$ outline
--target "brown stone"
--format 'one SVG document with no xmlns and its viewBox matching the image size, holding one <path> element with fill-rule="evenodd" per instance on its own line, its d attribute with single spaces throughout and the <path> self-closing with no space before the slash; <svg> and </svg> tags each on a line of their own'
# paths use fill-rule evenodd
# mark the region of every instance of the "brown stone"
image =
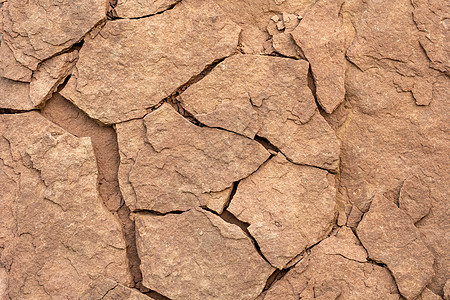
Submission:
<svg viewBox="0 0 450 300">
<path fill-rule="evenodd" d="M 241 181 L 229 206 L 228 210 L 240 220 L 249 224 L 248 230 L 258 243 L 263 254 L 273 266 L 279 269 L 284 268 L 288 262 L 308 247 L 322 240 L 333 226 L 335 218 L 335 200 L 334 175 L 329 175 L 327 171 L 311 167 L 295 165 L 288 161 L 282 154 L 278 154 L 265 163 L 258 171 Z"/>
<path fill-rule="evenodd" d="M 195 76 L 201 73 L 206 66 L 235 52 L 237 45 L 240 28 L 234 23 L 225 17 L 220 8 L 212 3 L 188 0 L 182 2 L 170 11 L 148 18 L 133 20 L 117 20 L 107 23 L 96 36 L 86 39 L 79 56 L 74 73 L 66 86 L 61 93 L 91 117 L 109 124 L 145 116 L 147 108 L 153 107 Z"/>
<path fill-rule="evenodd" d="M 32 74 L 32 70 L 29 69 L 21 64 L 16 60 L 12 51 L 8 45 L 4 42 L 0 42 L 0 77 L 3 77 L 12 80 L 26 82 L 30 82 Z"/>
<path fill-rule="evenodd" d="M 6 109 L 19 110 L 29 110 L 34 107 L 29 97 L 29 83 L 22 82 L 11 80 L 6 78 L 0 77 L 0 108 Z"/>
<path fill-rule="evenodd" d="M 383 263 L 390 269 L 395 279 L 400 292 L 406 299 L 415 299 L 430 281 L 435 272 L 433 268 L 434 258 L 433 254 L 428 250 L 419 233 L 409 216 L 382 195 L 377 194 L 372 201 L 369 211 L 364 216 L 357 228 L 357 233 L 362 243 L 367 250 L 370 258 Z"/>
<path fill-rule="evenodd" d="M 157 13 L 163 12 L 171 7 L 182 0 L 148 0 L 144 1 L 136 0 L 118 0 L 116 5 L 114 9 L 118 17 L 123 18 L 135 18 L 153 15 Z"/>
<path fill-rule="evenodd" d="M 57 88 L 70 73 L 75 63 L 78 56 L 78 51 L 76 50 L 70 52 L 61 54 L 53 57 L 40 64 L 38 68 L 33 74 L 30 85 L 30 99 L 34 106 L 37 106 L 50 98 Z"/>
<path fill-rule="evenodd" d="M 125 196 L 125 200 L 131 208 L 152 210 L 164 213 L 176 210 L 184 210 L 203 205 L 220 213 L 228 199 L 233 183 L 246 177 L 256 170 L 270 155 L 259 143 L 247 138 L 227 131 L 196 126 L 185 119 L 168 104 L 164 104 L 159 108 L 144 118 L 145 134 L 146 143 L 138 151 L 134 159 L 134 164 L 129 172 L 128 179 L 136 195 L 135 202 Z M 118 129 L 120 149 L 128 147 L 122 143 L 122 130 Z"/>
<path fill-rule="evenodd" d="M 350 229 L 343 227 L 338 233 L 324 240 L 312 249 L 310 254 L 305 257 L 280 280 L 275 283 L 260 299 L 269 300 L 276 300 L 319 299 L 323 300 L 338 299 L 354 300 L 365 299 L 377 299 L 382 300 L 387 299 L 398 300 L 399 296 L 396 290 L 395 283 L 388 270 L 366 261 L 366 254 L 364 248 L 360 245 Z"/>
<path fill-rule="evenodd" d="M 181 95 L 180 100 L 186 110 L 193 114 L 198 120 L 208 126 L 224 128 L 253 138 L 256 135 L 266 138 L 284 154 L 287 158 L 295 163 L 315 166 L 337 171 L 339 151 L 339 144 L 333 131 L 319 113 L 310 90 L 307 85 L 308 64 L 304 60 L 298 61 L 284 58 L 244 55 L 237 55 L 226 59 L 219 64 L 201 81 L 191 86 Z"/>
<path fill-rule="evenodd" d="M 133 300 L 150 300 L 154 298 L 149 297 L 135 289 L 131 289 L 112 280 L 108 279 L 98 276 L 99 277 L 93 278 L 93 282 L 90 289 L 83 293 L 79 300 L 101 299 L 104 300 L 118 300 L 122 299 Z"/>
<path fill-rule="evenodd" d="M 414 21 L 420 33 L 419 41 L 431 62 L 430 65 L 433 68 L 450 75 L 450 36 L 449 32 L 450 4 L 446 1 L 436 1 L 415 0 L 411 1 L 414 8 L 413 17 L 414 15 Z"/>
<path fill-rule="evenodd" d="M 267 279 L 274 270 L 257 252 L 251 241 L 238 226 L 227 223 L 214 214 L 202 210 L 193 209 L 181 214 L 169 214 L 164 216 L 146 215 L 139 214 L 135 216 L 138 233 L 138 248 L 142 263 L 143 281 L 144 285 L 172 299 L 254 299 L 263 289 Z"/>
<path fill-rule="evenodd" d="M 405 180 L 400 190 L 399 201 L 399 208 L 403 209 L 412 219 L 415 224 L 417 222 L 430 213 L 431 206 L 430 191 L 426 180 L 420 180 L 418 176 L 414 175 Z"/>
<path fill-rule="evenodd" d="M 418 300 L 442 300 L 443 298 L 438 295 L 434 294 L 430 289 L 426 288 L 425 288 L 421 294 L 417 299 Z"/>
<path fill-rule="evenodd" d="M 125 247 L 120 226 L 116 218 L 105 209 L 99 197 L 96 187 L 97 170 L 91 143 L 88 138 L 75 138 L 34 111 L 29 113 L 0 116 L 0 154 L 1 158 L 0 179 L 2 186 L 0 199 L 2 203 L 0 234 L 0 264 L 7 270 L 7 293 L 11 299 L 37 298 L 42 299 L 61 298 L 78 298 L 91 287 L 93 277 L 100 276 L 126 286 L 131 282 L 127 266 Z"/>
<path fill-rule="evenodd" d="M 275 12 L 281 21 L 284 13 L 286 13 L 299 16 L 309 5 L 313 4 L 315 0 L 229 0 L 214 0 L 224 11 L 226 15 L 236 23 L 243 29 L 239 41 L 239 48 L 243 53 L 252 54 L 258 54 L 265 53 L 264 44 L 270 37 L 266 29 L 267 24 L 274 15 Z"/>
<path fill-rule="evenodd" d="M 105 19 L 106 15 L 106 5 L 105 1 L 99 0 L 84 0 L 75 2 L 71 1 L 46 1 L 45 3 L 35 0 L 26 1 L 14 0 L 6 1 L 1 9 L 3 27 L 3 43 L 7 44 L 14 54 L 15 59 L 24 66 L 32 70 L 36 70 L 39 63 L 69 48 L 74 44 L 80 41 L 92 28 Z"/>
<path fill-rule="evenodd" d="M 306 11 L 304 16 L 300 23 L 291 33 L 295 41 L 300 48 L 311 65 L 311 69 L 316 87 L 316 96 L 319 103 L 327 113 L 332 113 L 340 103 L 344 101 L 345 90 L 344 86 L 345 72 L 345 34 L 339 23 L 338 15 L 344 0 L 319 0 L 310 9 Z"/>
</svg>

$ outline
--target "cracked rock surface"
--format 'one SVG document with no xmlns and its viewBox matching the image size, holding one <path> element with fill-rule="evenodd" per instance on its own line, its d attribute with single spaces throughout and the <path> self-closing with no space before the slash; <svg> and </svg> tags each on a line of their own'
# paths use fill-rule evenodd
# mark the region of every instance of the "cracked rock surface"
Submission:
<svg viewBox="0 0 450 300">
<path fill-rule="evenodd" d="M 332 300 L 386 299 L 391 300 L 450 300 L 450 220 L 449 216 L 450 174 L 450 72 L 450 4 L 443 0 L 79 0 L 0 0 L 0 300 L 56 299 L 163 300 L 179 299 Z"/>
</svg>

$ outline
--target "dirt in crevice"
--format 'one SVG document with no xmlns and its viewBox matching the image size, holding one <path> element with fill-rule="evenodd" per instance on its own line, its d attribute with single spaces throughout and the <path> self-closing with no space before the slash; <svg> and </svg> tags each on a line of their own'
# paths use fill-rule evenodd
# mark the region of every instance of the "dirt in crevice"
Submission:
<svg viewBox="0 0 450 300">
<path fill-rule="evenodd" d="M 129 265 L 129 270 L 136 288 L 143 292 L 148 292 L 150 291 L 142 286 L 142 274 L 140 268 L 140 260 L 137 252 L 135 226 L 134 222 L 130 217 L 130 211 L 123 201 L 118 182 L 118 172 L 120 160 L 116 132 L 112 127 L 102 126 L 84 113 L 70 102 L 56 92 L 47 102 L 45 106 L 41 108 L 41 114 L 46 118 L 75 136 L 80 137 L 90 137 L 96 159 L 98 170 L 97 182 L 99 194 L 106 208 L 117 217 L 121 224 L 126 245 L 126 253 Z"/>
</svg>

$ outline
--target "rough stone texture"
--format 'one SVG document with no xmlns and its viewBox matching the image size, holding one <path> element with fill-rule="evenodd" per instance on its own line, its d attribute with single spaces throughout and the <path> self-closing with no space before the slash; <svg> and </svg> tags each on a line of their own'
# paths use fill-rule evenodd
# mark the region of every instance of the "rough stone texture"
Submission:
<svg viewBox="0 0 450 300">
<path fill-rule="evenodd" d="M 13 53 L 9 46 L 4 42 L 0 42 L 0 77 L 18 81 L 26 82 L 30 82 L 32 75 L 32 71 L 18 62 L 15 58 Z"/>
<path fill-rule="evenodd" d="M 334 175 L 329 175 L 327 171 L 311 167 L 293 165 L 281 153 L 272 158 L 256 172 L 240 182 L 228 209 L 233 214 L 240 220 L 249 224 L 248 230 L 258 243 L 263 254 L 273 266 L 279 269 L 284 268 L 288 262 L 301 252 L 324 238 L 334 224 L 335 210 L 335 200 Z"/>
<path fill-rule="evenodd" d="M 449 210 L 450 88 L 449 32 L 450 4 L 443 0 L 208 0 L 84 0 L 78 1 L 0 0 L 0 299 L 170 299 L 323 299 L 381 299 L 450 300 L 450 225 Z"/>
<path fill-rule="evenodd" d="M 86 138 L 76 138 L 50 122 L 35 112 L 21 114 L 0 116 L 1 148 L 1 196 L 3 209 L 1 210 L 0 253 L 1 264 L 6 270 L 8 296 L 13 299 L 36 298 L 42 299 L 61 298 L 78 298 L 90 287 L 92 276 L 101 276 L 122 284 L 129 284 L 129 277 L 125 253 L 125 246 L 118 221 L 106 211 L 99 198 L 96 188 L 97 170 L 90 140 Z"/>
<path fill-rule="evenodd" d="M 344 86 L 345 72 L 345 34 L 341 27 L 338 15 L 345 0 L 318 0 L 311 9 L 306 12 L 301 22 L 291 33 L 296 43 L 301 49 L 304 55 L 311 65 L 312 74 L 316 85 L 316 94 L 317 100 L 323 109 L 328 113 L 332 113 L 340 103 L 344 101 L 345 90 Z"/>
<path fill-rule="evenodd" d="M 281 17 L 283 13 L 289 13 L 297 16 L 301 16 L 303 11 L 315 1 L 313 0 L 212 0 L 221 7 L 227 16 L 228 16 L 243 29 L 239 41 L 239 48 L 243 53 L 256 54 L 266 53 L 267 41 L 270 37 L 266 29 L 267 24 L 273 16 Z"/>
<path fill-rule="evenodd" d="M 85 34 L 106 17 L 106 2 L 101 0 L 61 1 L 50 0 L 46 1 L 32 0 L 28 1 L 12 0 L 7 0 L 1 8 L 1 12 L 3 40 L 2 44 L 6 43 L 10 48 L 14 54 L 15 59 L 24 66 L 32 70 L 36 70 L 39 63 L 69 48 L 83 38 Z"/>
<path fill-rule="evenodd" d="M 380 193 L 396 204 L 404 181 L 415 176 L 419 177 L 424 189 L 429 190 L 428 201 L 431 205 L 430 212 L 421 220 L 415 224 L 422 236 L 424 241 L 436 259 L 434 267 L 436 273 L 427 287 L 436 294 L 443 297 L 443 287 L 450 274 L 449 238 L 447 233 L 450 227 L 448 215 L 449 174 L 447 170 L 449 142 L 448 136 L 450 120 L 448 115 L 450 81 L 448 77 L 440 72 L 429 68 L 429 61 L 419 43 L 420 34 L 412 18 L 414 8 L 409 1 L 397 0 L 388 5 L 375 1 L 366 2 L 355 26 L 357 34 L 351 46 L 347 51 L 347 56 L 354 65 L 349 64 L 346 74 L 346 97 L 349 101 L 341 106 L 332 117 L 326 119 L 337 129 L 337 135 L 341 142 L 340 167 L 338 202 L 347 205 L 347 214 L 352 205 L 357 207 L 362 213 L 366 212 L 375 193 Z M 428 106 L 417 106 L 418 97 L 413 88 L 415 83 L 431 87 L 431 97 L 427 96 L 423 100 Z M 418 91 L 430 91 L 429 87 Z M 401 192 L 406 196 L 406 188 Z M 402 88 L 402 81 L 407 85 Z"/>
<path fill-rule="evenodd" d="M 376 194 L 372 202 L 369 210 L 364 216 L 357 228 L 357 233 L 362 243 L 367 250 L 370 258 L 383 263 L 390 269 L 394 277 L 400 292 L 407 299 L 415 299 L 429 282 L 434 274 L 433 265 L 434 259 L 433 255 L 427 248 L 425 244 L 422 240 L 419 232 L 409 217 L 393 203 L 380 194 Z"/>
<path fill-rule="evenodd" d="M 68 76 L 76 61 L 79 52 L 75 50 L 70 52 L 55 56 L 43 62 L 33 74 L 30 85 L 30 101 L 36 106 L 49 99 L 56 90 L 59 85 Z"/>
<path fill-rule="evenodd" d="M 421 179 L 417 176 L 413 175 L 405 180 L 400 190 L 399 199 L 399 208 L 403 209 L 412 219 L 414 223 L 419 221 L 430 213 L 431 207 L 432 206 L 430 196 L 431 191 L 427 185 L 427 181 L 423 178 Z"/>
<path fill-rule="evenodd" d="M 33 104 L 29 98 L 29 83 L 22 82 L 11 80 L 6 78 L 0 77 L 0 108 L 6 109 L 19 110 L 29 110 L 33 108 Z"/>
<path fill-rule="evenodd" d="M 201 122 L 208 126 L 224 128 L 253 138 L 256 135 L 266 138 L 291 160 L 296 163 L 316 166 L 336 171 L 338 166 L 339 144 L 334 133 L 319 113 L 310 90 L 307 85 L 308 64 L 304 61 L 296 61 L 284 58 L 244 55 L 237 55 L 224 60 L 201 81 L 192 85 L 181 95 L 180 100 L 184 107 Z"/>
<path fill-rule="evenodd" d="M 138 249 L 142 261 L 143 281 L 146 286 L 174 299 L 253 299 L 262 291 L 267 279 L 274 269 L 258 255 L 251 241 L 238 226 L 227 223 L 214 214 L 201 210 L 193 209 L 180 215 L 169 214 L 165 216 L 145 215 L 136 215 L 136 224 L 138 231 Z"/>
<path fill-rule="evenodd" d="M 310 253 L 306 256 L 280 280 L 278 281 L 263 295 L 258 299 L 275 300 L 319 299 L 323 300 L 336 299 L 356 300 L 363 299 L 399 299 L 394 280 L 387 269 L 365 261 L 367 254 L 350 229 L 343 227 L 338 233 L 326 239 L 313 248 Z"/>
<path fill-rule="evenodd" d="M 419 41 L 425 51 L 427 56 L 430 60 L 430 66 L 433 68 L 450 75 L 450 35 L 449 31 L 450 27 L 450 3 L 447 1 L 436 1 L 415 0 L 411 1 L 414 8 L 413 14 L 415 22 L 420 33 Z"/>
<path fill-rule="evenodd" d="M 66 86 L 62 91 L 62 95 L 71 101 L 93 118 L 109 124 L 144 116 L 147 108 L 153 107 L 195 76 L 201 73 L 206 66 L 235 52 L 239 34 L 241 29 L 234 23 L 226 18 L 219 7 L 210 2 L 188 0 L 182 2 L 170 11 L 153 17 L 135 20 L 117 20 L 106 24 L 97 35 L 87 39 L 80 52 L 74 73 Z M 132 90 L 133 96 L 129 95 Z"/>
<path fill-rule="evenodd" d="M 269 153 L 258 143 L 250 139 L 223 130 L 199 127 L 186 120 L 169 105 L 165 104 L 144 118 L 146 144 L 137 152 L 133 165 L 129 173 L 129 181 L 137 195 L 134 202 L 124 197 L 127 204 L 134 209 L 144 209 L 157 211 L 163 213 L 176 210 L 186 210 L 197 206 L 204 205 L 220 213 L 228 200 L 233 182 L 237 181 L 248 176 L 253 172 L 269 157 Z M 119 149 L 122 150 L 122 136 L 119 140 Z M 119 130 L 119 136 L 123 133 Z"/>
<path fill-rule="evenodd" d="M 116 5 L 115 5 L 114 9 L 118 17 L 123 18 L 135 18 L 147 16 L 162 12 L 173 6 L 175 4 L 181 1 L 181 0 L 127 0 L 118 0 Z"/>
</svg>

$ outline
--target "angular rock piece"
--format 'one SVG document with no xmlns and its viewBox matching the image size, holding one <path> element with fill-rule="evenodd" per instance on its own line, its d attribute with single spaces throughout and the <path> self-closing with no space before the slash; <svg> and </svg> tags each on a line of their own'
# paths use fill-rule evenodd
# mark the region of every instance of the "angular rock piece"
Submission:
<svg viewBox="0 0 450 300">
<path fill-rule="evenodd" d="M 393 203 L 380 194 L 376 194 L 369 210 L 364 216 L 357 228 L 358 235 L 362 243 L 367 250 L 371 259 L 385 263 L 393 274 L 401 294 L 408 299 L 413 299 L 418 296 L 429 282 L 434 274 L 433 266 L 434 258 L 433 254 L 428 250 L 421 238 L 417 229 L 409 217 Z"/>
<path fill-rule="evenodd" d="M 410 177 L 405 180 L 400 191 L 399 200 L 399 207 L 403 210 L 412 218 L 414 223 L 415 223 L 421 219 L 429 213 L 432 205 L 430 197 L 430 191 L 425 182 L 420 180 L 419 177 L 414 175 Z"/>
<path fill-rule="evenodd" d="M 218 64 L 204 79 L 192 85 L 181 95 L 180 100 L 184 107 L 201 122 L 209 126 L 224 128 L 253 138 L 256 135 L 266 138 L 291 160 L 296 163 L 316 166 L 333 170 L 337 170 L 339 157 L 339 144 L 333 131 L 319 113 L 316 106 L 311 92 L 307 85 L 307 78 L 308 66 L 307 62 L 275 57 L 244 55 L 235 55 Z"/>
<path fill-rule="evenodd" d="M 180 3 L 174 9 L 153 17 L 135 20 L 118 20 L 107 23 L 95 37 L 86 40 L 80 52 L 75 71 L 65 88 L 61 92 L 64 97 L 70 100 L 94 119 L 110 124 L 144 116 L 147 108 L 154 106 L 192 78 L 201 73 L 204 68 L 215 61 L 233 54 L 236 50 L 240 29 L 236 24 L 224 17 L 220 8 L 212 3 L 189 0 Z"/>
<path fill-rule="evenodd" d="M 254 299 L 262 290 L 268 277 L 274 270 L 257 252 L 251 241 L 238 226 L 227 223 L 214 214 L 201 210 L 193 209 L 180 215 L 170 214 L 164 216 L 146 215 L 135 215 L 138 238 L 137 242 L 143 276 L 143 285 L 172 299 Z"/>
<path fill-rule="evenodd" d="M 414 13 L 413 11 L 414 20 L 420 33 L 420 43 L 431 61 L 430 66 L 450 76 L 450 32 L 449 34 L 450 4 L 448 1 L 437 1 L 413 0 L 411 2 L 414 7 Z"/>
<path fill-rule="evenodd" d="M 105 209 L 99 198 L 96 181 L 97 171 L 90 139 L 74 137 L 35 112 L 0 116 L 0 177 L 2 188 L 0 194 L 0 200 L 2 207 L 0 211 L 0 265 L 6 267 L 8 279 L 8 295 L 13 299 L 23 299 L 31 297 L 39 299 L 59 298 L 78 299 L 95 284 L 92 279 L 97 276 L 125 285 L 130 284 L 125 248 L 120 225 L 115 217 Z"/>
<path fill-rule="evenodd" d="M 64 50 L 69 48 L 74 44 L 82 39 L 85 34 L 89 31 L 97 24 L 106 18 L 106 4 L 104 0 L 59 1 L 53 0 L 43 2 L 36 0 L 25 1 L 15 0 L 6 1 L 1 9 L 3 25 L 3 40 L 11 49 L 14 54 L 15 59 L 23 65 L 32 70 L 36 70 L 38 63 Z"/>
<path fill-rule="evenodd" d="M 30 82 L 32 74 L 32 70 L 25 67 L 16 60 L 13 53 L 9 47 L 5 42 L 0 42 L 0 77 L 3 77 L 12 80 L 26 82 Z"/>
<path fill-rule="evenodd" d="M 196 206 L 205 205 L 217 212 L 221 212 L 229 196 L 233 182 L 237 181 L 248 176 L 253 172 L 269 157 L 269 153 L 257 142 L 233 133 L 222 130 L 196 126 L 185 119 L 168 104 L 165 104 L 145 117 L 144 121 L 147 143 L 138 152 L 129 174 L 129 181 L 136 194 L 136 201 L 129 203 L 130 199 L 125 198 L 131 208 L 153 210 L 164 213 L 175 210 L 186 210 Z M 122 138 L 119 138 L 119 148 L 122 152 Z"/>
<path fill-rule="evenodd" d="M 121 299 L 134 300 L 149 300 L 153 299 L 140 292 L 135 289 L 132 289 L 122 285 L 112 280 L 98 276 L 97 278 L 93 278 L 94 284 L 92 284 L 92 288 L 86 291 L 80 298 L 80 300 L 102 299 L 103 300 L 117 300 Z"/>
<path fill-rule="evenodd" d="M 240 220 L 250 224 L 248 230 L 258 243 L 263 254 L 273 266 L 279 269 L 284 268 L 288 262 L 305 249 L 323 239 L 334 224 L 335 212 L 335 198 L 334 175 L 329 175 L 327 171 L 311 167 L 295 165 L 288 161 L 282 154 L 278 154 L 262 166 L 258 171 L 241 181 L 233 198 L 227 210 L 233 214 Z"/>
<path fill-rule="evenodd" d="M 316 94 L 318 102 L 327 113 L 332 113 L 338 105 L 344 101 L 345 91 L 344 84 L 346 63 L 345 56 L 346 47 L 345 42 L 345 34 L 340 25 L 338 15 L 344 0 L 321 0 L 316 2 L 312 8 L 307 11 L 299 25 L 290 33 L 297 44 L 302 50 L 307 60 L 309 61 L 316 86 Z"/>
<path fill-rule="evenodd" d="M 166 10 L 175 4 L 182 0 L 144 0 L 146 1 L 138 0 L 118 0 L 116 5 L 114 8 L 115 11 L 120 18 L 135 18 L 147 16 L 162 12 Z"/>
<path fill-rule="evenodd" d="M 325 300 L 336 299 L 357 300 L 361 299 L 388 300 L 398 300 L 399 298 L 394 281 L 388 270 L 377 265 L 366 262 L 364 249 L 359 243 L 350 229 L 343 227 L 337 234 L 326 239 L 313 248 L 310 254 L 304 258 L 280 280 L 275 283 L 260 299 L 269 300 L 279 300 L 316 299 Z"/>
<path fill-rule="evenodd" d="M 64 53 L 51 58 L 40 64 L 37 70 L 33 74 L 30 85 L 30 99 L 34 105 L 34 107 L 49 99 L 53 93 L 68 75 L 75 63 L 78 56 L 78 51 L 75 50 L 68 53 Z"/>
<path fill-rule="evenodd" d="M 34 106 L 29 97 L 29 83 L 15 81 L 1 77 L 0 78 L 0 108 L 6 109 L 21 110 L 31 110 Z"/>
</svg>

